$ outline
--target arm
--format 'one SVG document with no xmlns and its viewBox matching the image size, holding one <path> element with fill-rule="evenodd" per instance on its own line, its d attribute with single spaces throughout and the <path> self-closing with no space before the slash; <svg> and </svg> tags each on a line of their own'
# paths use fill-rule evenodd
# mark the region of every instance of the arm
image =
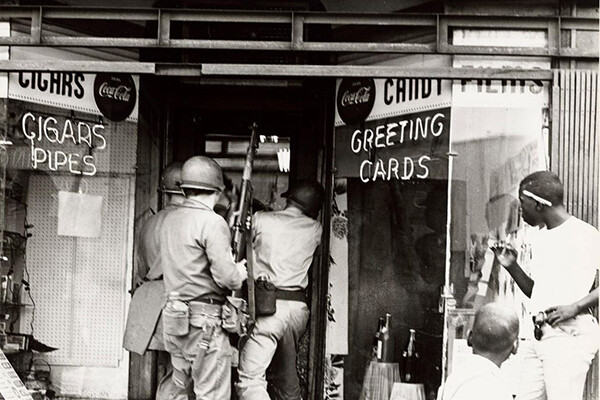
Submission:
<svg viewBox="0 0 600 400">
<path fill-rule="evenodd" d="M 513 247 L 507 244 L 491 247 L 498 261 L 509 273 L 526 296 L 530 298 L 534 284 L 534 281 L 525 273 L 516 260 L 517 258 L 517 252 Z"/>
<path fill-rule="evenodd" d="M 572 318 L 584 312 L 589 308 L 598 306 L 599 298 L 600 288 L 595 288 L 587 295 L 578 301 L 568 305 L 554 306 L 547 309 L 545 311 L 547 315 L 547 319 L 548 323 L 554 326 L 558 323 Z"/>
<path fill-rule="evenodd" d="M 234 263 L 231 249 L 229 228 L 225 220 L 219 217 L 215 219 L 211 227 L 207 229 L 206 246 L 206 254 L 210 263 L 210 269 L 213 279 L 218 286 L 224 289 L 234 290 L 239 289 L 246 277 L 245 259 Z"/>
</svg>

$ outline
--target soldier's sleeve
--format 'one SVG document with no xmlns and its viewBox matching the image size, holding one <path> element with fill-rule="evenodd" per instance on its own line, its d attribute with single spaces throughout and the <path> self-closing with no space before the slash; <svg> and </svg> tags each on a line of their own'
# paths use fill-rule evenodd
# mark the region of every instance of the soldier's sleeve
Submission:
<svg viewBox="0 0 600 400">
<path fill-rule="evenodd" d="M 233 290 L 241 288 L 242 283 L 242 278 L 233 259 L 230 241 L 230 233 L 229 228 L 226 222 L 223 218 L 219 217 L 212 220 L 211 228 L 207 230 L 208 233 L 206 239 L 205 251 L 210 263 L 210 270 L 214 281 L 220 288 Z"/>
</svg>

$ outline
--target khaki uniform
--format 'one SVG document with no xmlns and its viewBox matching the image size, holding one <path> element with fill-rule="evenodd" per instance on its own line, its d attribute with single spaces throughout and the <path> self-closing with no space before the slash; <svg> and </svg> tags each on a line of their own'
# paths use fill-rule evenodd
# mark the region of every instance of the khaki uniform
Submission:
<svg viewBox="0 0 600 400">
<path fill-rule="evenodd" d="M 160 320 L 162 308 L 164 304 L 164 282 L 162 281 L 163 273 L 156 244 L 157 236 L 167 214 L 178 206 L 168 204 L 164 209 L 149 218 L 144 224 L 140 232 L 138 247 L 138 255 L 139 259 L 138 270 L 139 277 L 145 281 L 140 287 L 135 290 L 130 306 L 124 338 L 124 346 L 127 350 L 142 355 L 148 350 L 160 350 L 165 351 L 164 342 Z"/>
<path fill-rule="evenodd" d="M 161 265 L 164 271 L 164 280 L 167 293 L 178 292 L 182 301 L 189 305 L 189 324 L 185 322 L 186 329 L 184 334 L 177 332 L 181 325 L 176 326 L 170 318 L 164 317 L 163 322 L 166 350 L 170 352 L 173 369 L 173 385 L 176 389 L 171 395 L 171 399 L 186 399 L 185 386 L 191 379 L 197 400 L 208 399 L 230 399 L 231 351 L 227 333 L 221 326 L 221 302 L 232 290 L 241 288 L 243 278 L 232 258 L 230 242 L 230 231 L 224 219 L 198 200 L 188 198 L 181 206 L 167 214 L 159 232 L 156 243 Z"/>
<path fill-rule="evenodd" d="M 309 318 L 309 311 L 306 303 L 302 301 L 277 299 L 275 315 L 259 316 L 251 333 L 240 354 L 239 370 L 239 380 L 235 385 L 240 400 L 270 400 L 267 392 L 266 371 L 272 361 L 278 375 L 275 386 L 275 392 L 282 398 L 293 400 L 300 400 L 300 389 L 296 369 L 296 357 L 298 343 L 306 328 Z M 253 218 L 252 231 L 255 276 L 267 278 L 277 289 L 289 291 L 304 291 L 308 284 L 308 270 L 312 262 L 313 256 L 321 240 L 322 228 L 319 222 L 305 215 L 296 207 L 289 207 L 284 210 L 272 212 L 257 212 Z M 278 381 L 284 384 L 278 386 Z"/>
</svg>

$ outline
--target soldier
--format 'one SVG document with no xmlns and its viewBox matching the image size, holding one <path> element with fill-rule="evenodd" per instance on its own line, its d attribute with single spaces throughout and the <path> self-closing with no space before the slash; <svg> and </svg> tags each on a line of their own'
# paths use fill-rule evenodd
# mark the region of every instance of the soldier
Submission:
<svg viewBox="0 0 600 400">
<path fill-rule="evenodd" d="M 196 399 L 229 399 L 231 392 L 231 350 L 227 334 L 222 327 L 222 306 L 226 296 L 232 290 L 240 288 L 247 275 L 245 260 L 236 264 L 232 258 L 229 228 L 225 220 L 213 211 L 224 187 L 222 170 L 212 158 L 195 155 L 183 164 L 181 186 L 186 197 L 182 205 L 167 214 L 157 239 L 156 246 L 164 272 L 165 287 L 169 297 L 163 312 L 163 324 L 166 350 L 170 353 L 173 370 L 172 383 L 173 389 L 168 398 L 173 399 L 187 399 L 185 388 L 188 382 L 192 382 Z"/>
<path fill-rule="evenodd" d="M 284 194 L 287 198 L 286 208 L 281 211 L 258 212 L 253 216 L 252 233 L 254 272 L 259 279 L 256 286 L 257 320 L 254 327 L 241 351 L 238 370 L 239 374 L 236 390 L 240 400 L 268 400 L 266 371 L 272 361 L 281 364 L 272 366 L 278 375 L 275 390 L 277 397 L 288 399 L 301 399 L 299 383 L 296 371 L 296 359 L 298 342 L 306 327 L 309 317 L 309 311 L 306 301 L 306 290 L 308 283 L 308 273 L 315 251 L 320 243 L 322 231 L 322 225 L 316 220 L 324 200 L 324 191 L 320 183 L 309 181 L 300 181 Z M 276 352 L 286 356 L 273 358 Z M 268 311 L 273 315 L 264 315 Z"/>
<path fill-rule="evenodd" d="M 162 174 L 160 192 L 167 195 L 168 199 L 165 207 L 157 214 L 153 215 L 145 222 L 140 231 L 138 246 L 138 265 L 137 276 L 138 286 L 143 283 L 134 293 L 130 307 L 124 339 L 124 346 L 127 350 L 142 355 L 148 350 L 159 352 L 159 362 L 167 371 L 159 383 L 157 391 L 169 391 L 168 386 L 171 380 L 171 371 L 169 357 L 165 349 L 164 344 L 161 315 L 164 299 L 164 292 L 163 271 L 159 259 L 155 243 L 157 235 L 167 213 L 181 204 L 185 199 L 180 187 L 182 162 L 173 162 L 166 166 Z"/>
</svg>

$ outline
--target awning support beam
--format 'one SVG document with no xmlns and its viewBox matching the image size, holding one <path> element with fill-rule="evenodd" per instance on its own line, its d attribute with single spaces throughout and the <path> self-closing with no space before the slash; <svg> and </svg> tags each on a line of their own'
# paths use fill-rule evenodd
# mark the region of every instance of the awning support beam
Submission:
<svg viewBox="0 0 600 400">
<path fill-rule="evenodd" d="M 151 48 L 251 50 L 278 51 L 426 54 L 450 54 L 544 56 L 579 58 L 598 58 L 600 53 L 596 46 L 584 46 L 580 48 L 561 45 L 560 35 L 566 31 L 599 32 L 598 19 L 583 17 L 422 14 L 366 14 L 298 11 L 249 11 L 182 9 L 145 9 L 125 8 L 113 9 L 88 7 L 18 6 L 0 6 L 0 21 L 12 21 L 24 27 L 22 34 L 8 37 L 0 37 L 0 45 L 17 46 Z M 172 25 L 182 23 L 206 24 L 215 23 L 234 26 L 241 24 L 272 27 L 282 31 L 289 31 L 289 37 L 270 40 L 251 40 L 244 38 L 228 40 L 222 38 L 172 37 Z M 350 41 L 344 40 L 316 41 L 304 34 L 320 24 L 340 28 L 356 26 L 385 26 L 415 30 L 430 38 L 425 43 L 421 36 L 396 42 L 383 39 L 376 41 Z M 460 30 L 512 30 L 537 31 L 546 38 L 545 44 L 536 47 L 500 46 L 460 46 L 452 43 L 453 31 Z M 140 29 L 125 29 L 116 36 L 114 32 L 103 32 L 103 35 L 79 33 L 75 36 L 59 36 L 51 32 L 51 27 L 60 25 L 61 21 L 78 22 L 84 27 L 86 22 L 94 20 L 128 23 Z M 146 33 L 140 38 L 140 32 L 149 24 L 156 24 L 156 33 Z"/>
</svg>

